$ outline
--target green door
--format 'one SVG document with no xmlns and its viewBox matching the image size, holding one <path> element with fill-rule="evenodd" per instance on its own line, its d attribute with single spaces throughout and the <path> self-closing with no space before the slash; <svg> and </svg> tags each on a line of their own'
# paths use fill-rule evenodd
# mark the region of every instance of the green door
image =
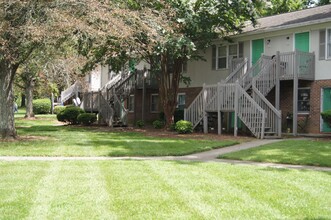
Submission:
<svg viewBox="0 0 331 220">
<path fill-rule="evenodd" d="M 303 33 L 299 33 L 295 34 L 295 49 L 296 49 L 303 52 L 309 52 L 309 32 L 305 32 Z"/>
<path fill-rule="evenodd" d="M 262 53 L 264 53 L 264 40 L 262 39 L 256 39 L 258 40 L 253 40 L 252 43 L 252 64 L 254 64 L 258 61 L 261 56 Z"/>
<path fill-rule="evenodd" d="M 323 102 L 322 107 L 323 105 L 322 109 L 323 107 L 322 111 L 323 111 L 331 109 L 331 88 L 324 88 L 323 91 Z M 331 132 L 331 128 L 327 123 L 323 122 L 323 124 L 322 131 L 325 132 Z"/>
</svg>

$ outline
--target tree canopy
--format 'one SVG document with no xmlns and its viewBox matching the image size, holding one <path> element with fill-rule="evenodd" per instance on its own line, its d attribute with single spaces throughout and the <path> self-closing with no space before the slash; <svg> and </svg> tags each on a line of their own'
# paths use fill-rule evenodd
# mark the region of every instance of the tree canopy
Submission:
<svg viewBox="0 0 331 220">
<path fill-rule="evenodd" d="M 69 48 L 74 48 L 88 60 L 83 70 L 93 69 L 97 63 L 122 63 L 132 58 L 143 59 L 151 63 L 159 72 L 160 91 L 163 108 L 169 123 L 176 104 L 179 82 L 182 72 L 182 66 L 185 61 L 195 56 L 197 49 L 201 49 L 211 44 L 213 39 L 240 32 L 243 23 L 247 20 L 254 20 L 255 12 L 250 0 L 217 1 L 213 0 L 162 0 L 158 1 L 144 0 L 114 0 L 110 1 L 86 0 L 75 1 L 71 0 L 46 0 L 36 1 L 0 0 L 0 102 L 5 104 L 0 105 L 0 133 L 2 137 L 15 136 L 14 120 L 12 108 L 13 100 L 12 84 L 18 68 L 31 62 L 33 55 L 50 48 L 65 51 Z M 171 63 L 174 68 L 168 68 Z"/>
</svg>

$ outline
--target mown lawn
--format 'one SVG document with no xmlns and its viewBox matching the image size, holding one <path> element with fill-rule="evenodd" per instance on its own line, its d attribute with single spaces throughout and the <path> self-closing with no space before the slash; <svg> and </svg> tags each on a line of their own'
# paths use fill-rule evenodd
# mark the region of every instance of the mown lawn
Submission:
<svg viewBox="0 0 331 220">
<path fill-rule="evenodd" d="M 289 164 L 310 165 L 331 167 L 331 140 L 319 140 L 285 140 L 283 141 L 265 145 L 260 147 L 240 151 L 219 156 L 219 158 L 228 159 L 232 159 L 254 161 L 263 162 L 282 163 Z"/>
<path fill-rule="evenodd" d="M 249 166 L 214 163 L 147 161 L 58 161 L 52 162 L 21 161 L 17 162 L 0 162 L 0 207 L 1 219 L 246 219 L 329 219 L 331 215 L 331 173 L 311 171 L 265 168 Z"/>
<path fill-rule="evenodd" d="M 146 136 L 142 133 L 128 132 L 118 132 L 100 131 L 100 129 L 93 127 L 56 126 L 57 122 L 54 116 L 37 116 L 37 120 L 27 120 L 23 118 L 21 114 L 17 114 L 16 121 L 16 125 L 20 140 L 14 141 L 0 142 L 0 155 L 13 156 L 170 156 L 168 155 L 176 156 L 189 154 L 237 144 L 238 142 L 234 140 L 217 141 L 207 140 L 179 139 L 159 137 L 154 137 Z"/>
</svg>

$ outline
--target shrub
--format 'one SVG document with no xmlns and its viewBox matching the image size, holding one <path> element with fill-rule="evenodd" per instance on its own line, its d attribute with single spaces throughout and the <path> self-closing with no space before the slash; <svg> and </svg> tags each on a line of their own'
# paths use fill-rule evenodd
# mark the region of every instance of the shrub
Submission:
<svg viewBox="0 0 331 220">
<path fill-rule="evenodd" d="M 33 100 L 33 110 L 34 114 L 46 114 L 50 113 L 51 107 L 51 103 L 50 99 L 35 99 L 37 100 Z"/>
<path fill-rule="evenodd" d="M 163 128 L 164 126 L 164 122 L 159 120 L 154 120 L 156 121 L 152 121 L 154 122 L 152 123 L 154 128 L 159 129 Z"/>
<path fill-rule="evenodd" d="M 331 127 L 331 110 L 327 110 L 323 112 L 322 111 L 321 115 L 324 121 Z"/>
<path fill-rule="evenodd" d="M 179 133 L 181 134 L 192 133 L 193 131 L 193 126 L 191 122 L 183 120 L 181 120 L 177 122 L 175 126 L 175 130 Z"/>
<path fill-rule="evenodd" d="M 144 127 L 145 124 L 144 123 L 142 120 L 138 120 L 136 123 L 136 126 L 140 128 Z"/>
<path fill-rule="evenodd" d="M 57 114 L 57 119 L 60 121 L 65 122 L 71 124 L 76 124 L 78 123 L 77 118 L 79 114 L 86 113 L 81 108 L 77 107 L 67 107 L 62 111 L 58 113 L 60 114 Z"/>
<path fill-rule="evenodd" d="M 176 125 L 177 124 L 173 123 L 169 126 L 170 131 L 176 131 Z"/>
<path fill-rule="evenodd" d="M 80 123 L 84 125 L 90 125 L 96 121 L 97 119 L 96 114 L 92 113 L 82 113 L 78 115 L 77 119 L 78 123 Z"/>
<path fill-rule="evenodd" d="M 65 106 L 55 106 L 53 112 L 55 113 L 53 114 L 58 114 L 66 108 Z"/>
</svg>

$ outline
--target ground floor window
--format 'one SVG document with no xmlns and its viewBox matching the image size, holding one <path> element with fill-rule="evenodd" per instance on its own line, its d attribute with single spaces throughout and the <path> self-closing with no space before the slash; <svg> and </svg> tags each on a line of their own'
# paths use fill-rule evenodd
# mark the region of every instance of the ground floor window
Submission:
<svg viewBox="0 0 331 220">
<path fill-rule="evenodd" d="M 157 94 L 152 94 L 151 97 L 151 112 L 159 112 L 159 95 Z"/>
<path fill-rule="evenodd" d="M 134 95 L 130 95 L 128 99 L 128 111 L 130 112 L 134 112 Z"/>
<path fill-rule="evenodd" d="M 299 88 L 298 91 L 298 113 L 309 113 L 310 109 L 310 88 Z"/>
</svg>

